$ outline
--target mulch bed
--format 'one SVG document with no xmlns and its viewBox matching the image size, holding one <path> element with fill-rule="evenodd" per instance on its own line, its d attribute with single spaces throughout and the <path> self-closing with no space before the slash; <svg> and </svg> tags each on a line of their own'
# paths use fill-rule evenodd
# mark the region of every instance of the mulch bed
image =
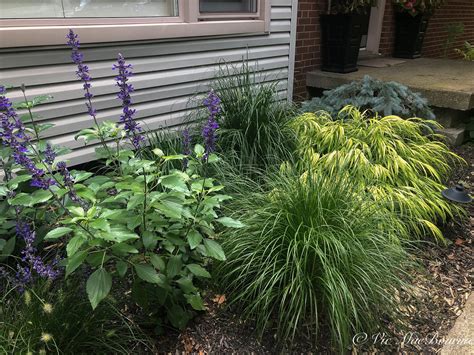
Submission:
<svg viewBox="0 0 474 355">
<path fill-rule="evenodd" d="M 354 353 L 393 353 L 398 352 L 437 353 L 442 346 L 442 340 L 453 326 L 456 319 L 462 312 L 463 307 L 473 287 L 474 263 L 474 207 L 471 203 L 467 208 L 469 217 L 462 221 L 452 221 L 444 227 L 444 234 L 448 241 L 448 246 L 437 245 L 428 240 L 415 253 L 422 265 L 414 276 L 416 297 L 401 296 L 404 305 L 405 321 L 405 329 L 390 330 L 385 333 L 361 335 L 356 340 L 360 343 L 347 351 Z M 157 350 L 161 353 L 254 353 L 263 354 L 287 351 L 276 344 L 274 335 L 269 332 L 259 342 L 252 324 L 243 322 L 237 313 L 226 308 L 225 296 L 212 294 L 206 298 L 208 311 L 197 318 L 181 333 L 171 333 L 157 339 Z M 468 165 L 456 171 L 449 184 L 461 181 L 472 189 L 474 188 L 474 144 L 468 143 L 454 150 L 467 161 Z M 326 353 L 331 352 L 324 338 L 314 347 L 303 335 L 291 351 L 295 353 Z"/>
</svg>

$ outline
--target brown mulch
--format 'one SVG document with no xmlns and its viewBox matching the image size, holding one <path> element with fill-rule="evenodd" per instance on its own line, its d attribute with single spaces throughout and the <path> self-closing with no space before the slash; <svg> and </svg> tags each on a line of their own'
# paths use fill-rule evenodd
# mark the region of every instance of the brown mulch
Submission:
<svg viewBox="0 0 474 355">
<path fill-rule="evenodd" d="M 448 245 L 437 245 L 427 241 L 413 253 L 423 265 L 414 276 L 415 297 L 401 295 L 404 306 L 405 320 L 405 329 L 393 329 L 383 333 L 361 336 L 358 344 L 347 352 L 358 353 L 437 353 L 441 348 L 445 337 L 462 311 L 464 305 L 473 288 L 474 262 L 474 204 L 467 205 L 468 219 L 461 221 L 452 221 L 444 227 L 444 234 L 448 241 Z M 242 321 L 237 314 L 226 308 L 225 296 L 211 294 L 206 299 L 208 311 L 198 317 L 181 333 L 168 334 L 157 341 L 157 348 L 160 353 L 246 353 L 269 354 L 288 351 L 276 345 L 274 334 L 269 333 L 265 334 L 262 341 L 258 341 L 253 325 Z M 468 143 L 454 150 L 468 162 L 466 166 L 456 172 L 449 183 L 450 185 L 461 181 L 473 191 L 474 187 L 474 143 Z M 324 339 L 315 348 L 303 335 L 292 352 L 297 353 L 331 353 Z"/>
</svg>

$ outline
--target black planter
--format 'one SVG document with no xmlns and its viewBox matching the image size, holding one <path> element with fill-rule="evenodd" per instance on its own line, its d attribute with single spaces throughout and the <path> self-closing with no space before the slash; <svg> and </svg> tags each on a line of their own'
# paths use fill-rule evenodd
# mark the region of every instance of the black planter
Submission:
<svg viewBox="0 0 474 355">
<path fill-rule="evenodd" d="M 405 12 L 396 14 L 395 29 L 394 57 L 412 59 L 420 57 L 424 38 L 428 23 L 428 17 L 420 14 L 414 17 Z"/>
<path fill-rule="evenodd" d="M 357 71 L 357 64 L 359 53 L 362 34 L 364 25 L 367 21 L 367 16 L 356 14 L 337 14 L 333 15 L 321 15 L 320 19 L 321 29 L 321 45 L 322 63 L 321 70 L 326 71 L 342 73 L 347 73 Z"/>
</svg>

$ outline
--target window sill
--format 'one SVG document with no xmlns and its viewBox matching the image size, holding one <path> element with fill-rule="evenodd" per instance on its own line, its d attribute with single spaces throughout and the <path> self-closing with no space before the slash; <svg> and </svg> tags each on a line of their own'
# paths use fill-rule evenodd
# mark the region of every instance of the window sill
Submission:
<svg viewBox="0 0 474 355">
<path fill-rule="evenodd" d="M 50 45 L 61 45 L 66 43 L 67 29 L 72 28 L 81 37 L 81 43 L 95 43 L 125 41 L 162 39 L 222 35 L 254 33 L 263 33 L 269 31 L 265 20 L 230 20 L 228 21 L 207 21 L 191 23 L 166 23 L 130 24 L 78 25 L 15 27 L 0 27 L 0 48 L 5 48 Z"/>
</svg>

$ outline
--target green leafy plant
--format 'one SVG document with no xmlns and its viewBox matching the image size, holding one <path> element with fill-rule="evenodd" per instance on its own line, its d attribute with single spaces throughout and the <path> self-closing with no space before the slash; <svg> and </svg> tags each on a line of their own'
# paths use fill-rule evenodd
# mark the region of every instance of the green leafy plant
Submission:
<svg viewBox="0 0 474 355">
<path fill-rule="evenodd" d="M 140 330 L 138 326 L 119 310 L 120 304 L 115 299 L 110 299 L 95 310 L 91 309 L 89 302 L 82 291 L 83 283 L 78 277 L 67 281 L 58 286 L 48 282 L 39 282 L 32 288 L 27 290 L 20 296 L 14 286 L 2 280 L 2 294 L 0 308 L 0 352 L 6 354 L 50 353 L 65 354 L 77 353 L 77 351 L 95 353 L 130 353 L 154 349 L 151 340 Z"/>
<path fill-rule="evenodd" d="M 93 310 L 115 289 L 130 291 L 134 301 L 160 326 L 165 319 L 175 328 L 182 328 L 195 312 L 204 310 L 200 286 L 209 277 L 208 266 L 211 260 L 225 260 L 225 255 L 217 240 L 223 228 L 240 228 L 242 223 L 220 214 L 221 203 L 230 198 L 220 192 L 225 187 L 205 174 L 210 165 L 219 163 L 219 159 L 210 148 L 210 139 L 204 146 L 197 144 L 185 154 L 166 155 L 160 148 L 153 148 L 154 160 L 146 159 L 143 150 L 144 137 L 140 125 L 133 119 L 132 98 L 133 86 L 127 82 L 132 70 L 120 54 L 115 69 L 119 71 L 116 79 L 123 110 L 119 125 L 114 122 L 99 123 L 93 105 L 88 67 L 83 65 L 77 35 L 70 31 L 68 38 L 73 51 L 72 57 L 78 66 L 77 75 L 83 81 L 88 112 L 95 125 L 78 133 L 76 139 L 102 142 L 96 153 L 108 167 L 103 174 L 70 170 L 64 161 L 59 161 L 55 147 L 41 141 L 32 111 L 28 109 L 27 117 L 33 128 L 24 125 L 2 87 L 0 95 L 1 137 L 5 150 L 6 164 L 2 164 L 6 179 L 0 184 L 3 202 L 12 213 L 8 232 L 16 237 L 22 257 L 18 262 L 19 278 L 18 283 L 24 288 L 33 283 L 36 276 L 52 280 L 60 276 L 59 267 L 63 267 L 67 279 L 87 267 L 91 272 L 84 287 Z M 36 221 L 42 222 L 48 210 L 56 218 L 45 225 L 46 229 L 40 233 Z M 4 257 L 8 257 L 13 250 L 10 238 L 0 243 Z M 55 249 L 56 258 L 45 258 L 45 250 Z M 171 162 L 178 163 L 178 168 L 165 167 Z M 21 190 L 20 182 L 26 184 L 27 190 Z"/>
<path fill-rule="evenodd" d="M 298 152 L 317 169 L 330 172 L 334 178 L 338 171 L 336 167 L 343 166 L 350 170 L 354 181 L 363 181 L 374 200 L 386 202 L 390 210 L 399 214 L 406 225 L 414 235 L 421 236 L 428 232 L 440 239 L 444 238 L 435 223 L 439 221 L 444 222 L 455 215 L 461 213 L 461 209 L 443 198 L 440 193 L 446 187 L 442 184 L 452 171 L 455 164 L 463 162 L 462 158 L 451 152 L 447 146 L 439 140 L 441 136 L 434 133 L 433 128 L 441 127 L 435 122 L 418 118 L 402 119 L 396 116 L 374 117 L 367 116 L 355 108 L 348 106 L 341 113 L 346 119 L 336 121 L 327 113 L 321 112 L 304 114 L 294 120 L 291 125 L 298 134 L 300 146 Z"/>
<path fill-rule="evenodd" d="M 316 112 L 322 110 L 328 112 L 335 118 L 344 106 L 351 105 L 357 107 L 361 110 L 367 110 L 371 111 L 370 115 L 377 113 L 383 115 L 397 115 L 404 118 L 416 117 L 420 117 L 428 119 L 434 119 L 435 117 L 426 100 L 420 94 L 412 92 L 408 87 L 396 82 L 386 82 L 366 76 L 362 80 L 352 82 L 324 92 L 322 97 L 312 99 L 303 103 L 301 109 L 304 112 Z M 343 114 L 347 111 L 342 111 Z"/>
<path fill-rule="evenodd" d="M 229 65 L 222 65 L 215 81 L 212 86 L 221 101 L 222 110 L 218 118 L 220 128 L 218 147 L 222 154 L 223 158 L 244 169 L 251 166 L 263 166 L 281 162 L 289 158 L 294 147 L 294 138 L 291 133 L 285 129 L 285 124 L 295 113 L 293 105 L 281 100 L 278 96 L 277 89 L 278 82 L 265 83 L 263 75 L 252 69 L 247 61 L 243 61 L 240 67 Z"/>
<path fill-rule="evenodd" d="M 459 49 L 455 49 L 456 53 L 460 54 L 463 58 L 464 60 L 469 61 L 474 61 L 474 46 L 470 44 L 470 43 L 466 41 L 464 44 L 463 48 Z"/>
<path fill-rule="evenodd" d="M 266 186 L 249 181 L 229 206 L 235 217 L 245 221 L 245 226 L 240 230 L 227 234 L 222 242 L 227 258 L 227 262 L 218 264 L 216 274 L 217 280 L 234 305 L 241 308 L 244 316 L 255 319 L 259 335 L 266 329 L 276 327 L 279 342 L 291 342 L 297 334 L 315 339 L 321 328 L 328 329 L 334 343 L 341 352 L 349 346 L 353 334 L 360 331 L 369 332 L 381 325 L 380 320 L 385 316 L 396 322 L 398 305 L 397 293 L 404 285 L 409 258 L 401 245 L 391 241 L 399 238 L 397 216 L 385 210 L 381 204 L 371 199 L 370 193 L 352 182 L 352 178 L 342 169 L 336 174 L 331 175 L 318 171 L 313 173 L 313 167 L 301 170 L 284 164 L 280 173 L 268 175 Z"/>
</svg>

